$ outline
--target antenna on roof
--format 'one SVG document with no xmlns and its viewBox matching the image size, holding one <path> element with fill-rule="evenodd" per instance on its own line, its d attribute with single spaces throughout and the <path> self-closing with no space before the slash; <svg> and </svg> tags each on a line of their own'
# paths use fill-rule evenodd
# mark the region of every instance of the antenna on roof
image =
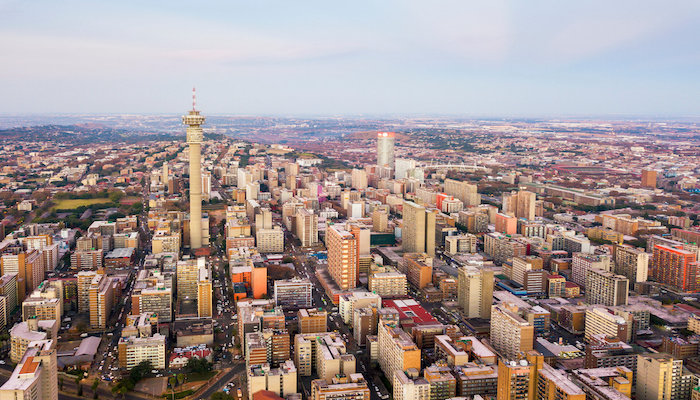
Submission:
<svg viewBox="0 0 700 400">
<path fill-rule="evenodd" d="M 194 86 L 192 89 L 192 110 L 195 111 L 196 101 L 196 91 Z"/>
</svg>

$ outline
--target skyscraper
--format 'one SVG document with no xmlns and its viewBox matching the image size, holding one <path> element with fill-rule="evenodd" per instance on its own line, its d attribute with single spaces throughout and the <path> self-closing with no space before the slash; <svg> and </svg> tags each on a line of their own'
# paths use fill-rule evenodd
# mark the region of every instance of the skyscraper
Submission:
<svg viewBox="0 0 700 400">
<path fill-rule="evenodd" d="M 464 313 L 467 318 L 480 318 L 489 319 L 491 316 L 491 305 L 493 297 L 494 281 L 494 274 L 493 270 L 481 268 L 476 265 L 465 265 L 458 270 L 458 302 Z"/>
<path fill-rule="evenodd" d="M 422 206 L 410 201 L 404 201 L 403 206 L 403 222 L 402 245 L 403 251 L 407 253 L 426 253 L 431 256 L 435 256 L 435 234 L 436 212 L 433 210 L 427 210 Z"/>
<path fill-rule="evenodd" d="M 379 132 L 377 139 L 377 167 L 389 167 L 392 171 L 395 167 L 394 148 L 395 135 L 394 132 Z"/>
<path fill-rule="evenodd" d="M 358 268 L 357 250 L 358 242 L 357 238 L 351 233 L 336 226 L 330 226 L 327 230 L 326 245 L 328 249 L 328 260 L 329 272 L 342 291 L 355 288 L 357 284 Z"/>
<path fill-rule="evenodd" d="M 183 124 L 188 126 L 186 130 L 187 137 L 187 141 L 189 148 L 189 162 L 190 218 L 190 248 L 195 249 L 202 247 L 202 221 L 201 204 L 202 200 L 201 171 L 201 144 L 203 139 L 203 135 L 201 126 L 205 121 L 205 117 L 201 115 L 195 108 L 195 92 L 193 87 L 193 108 L 188 114 L 182 117 Z"/>
</svg>

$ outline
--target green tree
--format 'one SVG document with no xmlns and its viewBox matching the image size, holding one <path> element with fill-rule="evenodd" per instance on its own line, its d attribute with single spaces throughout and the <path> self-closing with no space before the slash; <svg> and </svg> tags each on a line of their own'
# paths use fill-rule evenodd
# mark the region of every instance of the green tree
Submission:
<svg viewBox="0 0 700 400">
<path fill-rule="evenodd" d="M 194 357 L 189 359 L 187 363 L 186 368 L 189 372 L 196 373 L 203 373 L 208 372 L 212 370 L 212 364 L 203 358 L 198 358 Z"/>
<path fill-rule="evenodd" d="M 100 382 L 96 377 L 93 382 L 91 386 L 91 388 L 93 392 L 93 399 L 97 399 L 98 398 L 98 394 L 97 390 L 99 386 Z"/>
</svg>

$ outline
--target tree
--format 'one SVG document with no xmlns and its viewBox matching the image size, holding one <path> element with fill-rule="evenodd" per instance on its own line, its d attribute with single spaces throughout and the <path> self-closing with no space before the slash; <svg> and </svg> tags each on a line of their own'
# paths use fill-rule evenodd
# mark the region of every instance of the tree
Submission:
<svg viewBox="0 0 700 400">
<path fill-rule="evenodd" d="M 98 379 L 96 377 L 93 382 L 91 386 L 91 388 L 93 392 L 93 398 L 96 399 L 98 398 L 98 394 L 97 390 L 99 386 L 100 383 Z"/>
<path fill-rule="evenodd" d="M 176 380 L 177 378 L 178 385 L 182 385 L 184 383 L 185 379 L 185 375 L 181 373 L 180 373 L 176 375 Z"/>
<path fill-rule="evenodd" d="M 196 373 L 203 373 L 211 371 L 212 367 L 211 363 L 206 360 L 207 359 L 202 358 L 192 357 L 187 362 L 186 368 L 189 372 Z"/>
</svg>

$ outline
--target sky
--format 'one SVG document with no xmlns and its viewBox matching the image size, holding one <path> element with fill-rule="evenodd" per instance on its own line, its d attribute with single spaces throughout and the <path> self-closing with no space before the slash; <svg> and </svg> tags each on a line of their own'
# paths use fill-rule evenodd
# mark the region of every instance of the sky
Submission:
<svg viewBox="0 0 700 400">
<path fill-rule="evenodd" d="M 511 117 L 572 116 L 700 116 L 700 0 L 585 0 L 480 0 L 275 1 L 271 0 L 221 1 L 144 1 L 0 0 L 0 114 L 93 113 L 181 113 L 191 107 L 191 87 L 197 86 L 198 106 L 204 114 L 305 116 L 337 116 L 430 115 Z"/>
</svg>

